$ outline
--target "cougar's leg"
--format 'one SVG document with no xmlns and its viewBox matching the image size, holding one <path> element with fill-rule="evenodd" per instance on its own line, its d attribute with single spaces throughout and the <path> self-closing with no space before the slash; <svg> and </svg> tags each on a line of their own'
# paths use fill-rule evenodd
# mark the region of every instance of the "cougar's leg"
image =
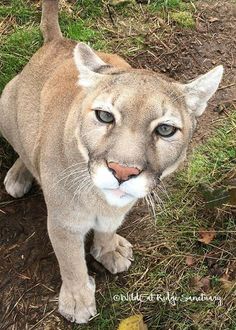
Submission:
<svg viewBox="0 0 236 330">
<path fill-rule="evenodd" d="M 11 196 L 15 198 L 19 198 L 21 197 L 29 191 L 31 187 L 33 179 L 33 177 L 20 158 L 18 158 L 8 172 L 4 180 L 5 189 Z"/>
<path fill-rule="evenodd" d="M 94 237 L 93 244 L 91 248 L 90 252 L 94 258 L 104 266 L 109 271 L 114 274 L 122 272 L 127 271 L 130 266 L 133 259 L 132 245 L 124 238 L 116 233 L 116 231 L 121 225 L 124 219 L 125 214 L 119 216 L 109 217 L 97 216 L 96 221 L 93 228 L 94 230 Z"/>
<path fill-rule="evenodd" d="M 53 201 L 47 200 L 48 214 L 48 232 L 56 255 L 59 263 L 62 280 L 62 284 L 59 296 L 59 311 L 64 317 L 73 322 L 79 323 L 87 323 L 91 317 L 96 314 L 95 289 L 95 281 L 88 273 L 85 260 L 84 243 L 84 238 L 88 228 L 89 218 L 85 217 L 69 207 L 69 203 L 66 205 L 61 204 L 61 206 L 54 202 L 56 199 L 55 197 Z"/>
</svg>

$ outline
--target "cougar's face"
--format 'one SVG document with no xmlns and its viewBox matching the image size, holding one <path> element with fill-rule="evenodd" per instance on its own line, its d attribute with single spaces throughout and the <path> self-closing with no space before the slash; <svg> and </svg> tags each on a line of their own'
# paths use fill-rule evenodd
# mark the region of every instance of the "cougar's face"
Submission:
<svg viewBox="0 0 236 330">
<path fill-rule="evenodd" d="M 186 150 L 192 135 L 196 122 L 195 117 L 200 115 L 206 107 L 206 103 L 212 90 L 217 88 L 222 74 L 222 68 L 218 67 L 207 74 L 186 85 L 167 81 L 155 73 L 147 70 L 119 70 L 109 67 L 85 45 L 79 45 L 75 51 L 75 61 L 80 73 L 79 82 L 87 91 L 82 107 L 79 118 L 77 137 L 79 149 L 88 161 L 88 166 L 92 181 L 96 187 L 100 189 L 108 203 L 118 207 L 122 207 L 150 193 L 155 186 L 159 184 L 160 179 L 173 172 L 185 158 Z M 214 88 L 205 95 L 205 91 L 210 83 L 214 84 Z M 208 75 L 214 76 L 209 79 L 203 77 Z M 216 87 L 215 76 L 217 76 L 218 82 Z M 91 55 L 90 62 L 87 60 Z"/>
<path fill-rule="evenodd" d="M 160 178 L 173 171 L 184 158 L 187 146 L 193 131 L 193 123 L 182 102 L 180 96 L 171 84 L 162 81 L 149 73 L 146 78 L 144 72 L 138 73 L 120 73 L 107 84 L 93 94 L 85 104 L 81 118 L 80 129 L 80 137 L 81 143 L 87 151 L 89 159 L 89 169 L 93 182 L 103 193 L 110 205 L 121 206 L 145 196 L 159 183 Z"/>
</svg>

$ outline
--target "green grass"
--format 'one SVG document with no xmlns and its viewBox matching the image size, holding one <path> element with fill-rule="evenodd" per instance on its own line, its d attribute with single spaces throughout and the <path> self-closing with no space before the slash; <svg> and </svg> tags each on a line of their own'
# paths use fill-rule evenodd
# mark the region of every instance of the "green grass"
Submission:
<svg viewBox="0 0 236 330">
<path fill-rule="evenodd" d="M 126 56 L 133 56 L 135 52 L 145 50 L 147 47 L 145 43 L 145 36 L 149 29 L 155 28 L 155 22 L 148 21 L 142 14 L 143 9 L 147 15 L 153 15 L 153 19 L 158 12 L 165 19 L 167 19 L 166 15 L 163 16 L 162 10 L 169 14 L 169 17 L 173 23 L 185 27 L 194 27 L 194 21 L 192 15 L 192 8 L 191 3 L 175 0 L 152 1 L 150 5 L 145 7 L 141 10 L 138 4 L 134 1 L 129 1 L 116 5 L 110 5 L 110 12 L 113 19 L 117 26 L 113 27 L 110 20 L 104 25 L 97 21 L 106 15 L 108 21 L 108 8 L 101 2 L 95 2 L 92 0 L 79 0 L 74 6 L 70 5 L 63 7 L 60 16 L 60 23 L 63 34 L 67 37 L 89 43 L 97 50 L 110 51 L 116 48 Z M 24 66 L 35 51 L 39 48 L 42 43 L 42 38 L 39 31 L 40 13 L 40 8 L 31 2 L 20 0 L 6 1 L 5 5 L 0 6 L 0 17 L 3 23 L 1 27 L 2 33 L 0 44 L 1 48 L 0 53 L 0 67 L 1 71 L 0 82 L 0 92 L 8 81 L 14 77 Z M 131 26 L 136 31 L 129 35 L 129 31 Z M 115 39 L 116 34 L 119 33 L 119 40 Z M 119 47 L 116 46 L 119 41 Z"/>
<path fill-rule="evenodd" d="M 172 202 L 169 206 L 170 212 L 176 209 L 176 217 L 182 218 L 182 221 L 187 221 L 189 216 L 197 220 L 201 215 L 197 214 L 196 211 L 202 209 L 207 208 L 210 219 L 209 227 L 212 219 L 211 208 L 211 201 L 215 199 L 217 201 L 212 205 L 215 207 L 221 207 L 225 203 L 229 203 L 228 185 L 228 179 L 235 169 L 236 150 L 235 145 L 236 119 L 236 115 L 235 111 L 233 111 L 226 119 L 222 120 L 222 127 L 218 129 L 215 135 L 209 139 L 208 143 L 196 148 L 194 152 L 190 158 L 190 162 L 185 170 L 177 173 L 173 189 L 178 186 L 176 194 L 172 194 Z M 198 221 L 194 222 L 196 226 L 203 226 L 207 219 L 205 219 L 205 211 L 202 216 L 203 216 L 202 223 Z M 225 223 L 225 229 L 232 230 L 234 224 L 230 221 Z M 174 209 L 174 203 L 179 207 Z M 179 193 L 180 186 L 183 190 Z M 199 198 L 195 198 L 197 196 L 201 197 L 199 202 Z M 221 200 L 221 197 L 226 197 Z"/>
<path fill-rule="evenodd" d="M 155 0 L 151 1 L 150 5 L 153 10 L 157 10 L 158 11 L 163 9 L 167 10 L 171 10 L 173 9 L 178 10 L 182 10 L 189 9 L 193 2 L 192 1 L 174 0 Z"/>
<path fill-rule="evenodd" d="M 234 162 L 236 158 L 235 138 L 236 122 L 236 115 L 233 109 L 232 112 L 226 120 L 224 119 L 226 123 L 221 128 L 217 130 L 217 134 L 211 138 L 209 140 L 207 144 L 205 144 L 196 150 L 192 157 L 190 164 L 187 170 L 187 181 L 193 185 L 197 183 L 206 183 L 213 184 L 230 171 L 233 167 Z M 181 177 L 183 178 L 183 174 Z"/>
<path fill-rule="evenodd" d="M 62 17 L 61 22 L 61 26 L 62 32 L 65 37 L 70 38 L 75 40 L 79 40 L 82 42 L 90 43 L 95 44 L 95 40 L 99 38 L 100 35 L 98 31 L 96 31 L 93 29 L 84 25 L 84 21 L 80 19 L 71 22 L 71 21 L 65 14 L 65 16 L 64 20 Z"/>
<path fill-rule="evenodd" d="M 2 90 L 6 83 L 16 75 L 28 61 L 34 52 L 38 49 L 42 42 L 42 38 L 39 31 L 39 28 L 34 26 L 30 26 L 26 28 L 17 27 L 11 35 L 3 37 L 2 44 L 0 52 L 0 64 L 2 73 L 0 79 L 0 90 Z"/>
<path fill-rule="evenodd" d="M 77 2 L 76 0 L 75 9 L 76 9 L 80 11 L 80 17 L 83 19 L 88 19 L 90 20 L 95 18 L 96 19 L 99 17 L 101 17 L 104 11 L 102 4 L 103 3 L 99 1 L 89 0 L 78 0 Z"/>
<path fill-rule="evenodd" d="M 155 0 L 150 3 L 150 10 L 154 12 L 162 12 L 163 18 L 165 19 L 170 18 L 173 23 L 178 25 L 184 28 L 194 28 L 195 26 L 195 21 L 193 16 L 193 12 L 195 11 L 194 1 L 171 0 L 170 0 Z"/>
<path fill-rule="evenodd" d="M 24 66 L 35 52 L 42 44 L 43 40 L 39 29 L 40 15 L 39 9 L 35 6 L 26 1 L 20 0 L 15 0 L 0 7 L 0 17 L 3 22 L 3 32 L 0 44 L 0 67 L 1 71 L 0 82 L 0 92 L 2 91 L 7 82 L 13 78 Z M 93 1 L 88 0 L 84 1 L 78 1 L 72 12 L 65 9 L 61 12 L 60 19 L 60 23 L 63 34 L 69 38 L 89 43 L 96 49 L 105 48 L 105 41 L 103 37 L 96 27 L 91 24 L 93 16 L 99 16 L 101 13 L 101 5 L 95 5 Z M 92 15 L 88 15 L 90 11 Z"/>
<path fill-rule="evenodd" d="M 26 24 L 30 21 L 35 21 L 37 12 L 36 11 L 33 7 L 29 5 L 29 2 L 21 0 L 12 0 L 14 1 L 9 1 L 4 5 L 0 6 L 0 18 L 3 19 L 7 17 L 12 16 L 14 17 L 17 24 L 20 25 Z"/>
</svg>

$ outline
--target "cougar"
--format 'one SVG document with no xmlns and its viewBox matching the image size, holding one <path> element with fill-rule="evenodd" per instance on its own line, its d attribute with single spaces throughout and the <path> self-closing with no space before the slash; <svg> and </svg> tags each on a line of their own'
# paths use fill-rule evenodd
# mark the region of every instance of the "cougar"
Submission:
<svg viewBox="0 0 236 330">
<path fill-rule="evenodd" d="M 63 38 L 58 21 L 58 0 L 44 0 L 40 27 L 44 38 L 44 44 L 32 57 L 22 71 L 6 85 L 0 100 L 0 130 L 3 136 L 13 147 L 19 157 L 6 175 L 4 182 L 6 190 L 12 197 L 19 198 L 29 191 L 34 177 L 41 186 L 47 207 L 49 236 L 59 263 L 62 282 L 59 297 L 59 312 L 68 320 L 78 323 L 85 323 L 96 314 L 95 291 L 95 280 L 88 275 L 85 259 L 84 245 L 85 235 L 91 230 L 95 230 L 91 253 L 94 258 L 113 274 L 128 270 L 133 259 L 132 246 L 127 240 L 116 233 L 123 221 L 125 216 L 139 198 L 143 198 L 157 186 L 163 178 L 173 172 L 185 158 L 187 148 L 196 126 L 196 119 L 204 112 L 208 101 L 216 91 L 221 80 L 224 68 L 220 65 L 194 80 L 184 84 L 164 78 L 155 72 L 145 69 L 134 69 L 123 59 L 117 55 L 93 51 L 88 45 Z"/>
</svg>

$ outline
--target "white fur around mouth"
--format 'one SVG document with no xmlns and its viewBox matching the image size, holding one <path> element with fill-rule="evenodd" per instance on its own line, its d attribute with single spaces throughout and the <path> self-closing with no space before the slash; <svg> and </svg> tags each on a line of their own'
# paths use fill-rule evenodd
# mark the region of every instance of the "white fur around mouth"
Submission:
<svg viewBox="0 0 236 330">
<path fill-rule="evenodd" d="M 123 207 L 129 204 L 130 203 L 135 202 L 133 201 L 137 198 L 132 195 L 125 192 L 118 188 L 116 189 L 112 189 L 104 188 L 102 190 L 105 196 L 106 200 L 110 205 L 118 207 Z"/>
<path fill-rule="evenodd" d="M 119 188 L 115 189 L 103 189 L 110 192 L 115 196 L 119 198 L 123 198 L 127 196 L 133 197 L 135 197 L 125 192 Z"/>
</svg>

